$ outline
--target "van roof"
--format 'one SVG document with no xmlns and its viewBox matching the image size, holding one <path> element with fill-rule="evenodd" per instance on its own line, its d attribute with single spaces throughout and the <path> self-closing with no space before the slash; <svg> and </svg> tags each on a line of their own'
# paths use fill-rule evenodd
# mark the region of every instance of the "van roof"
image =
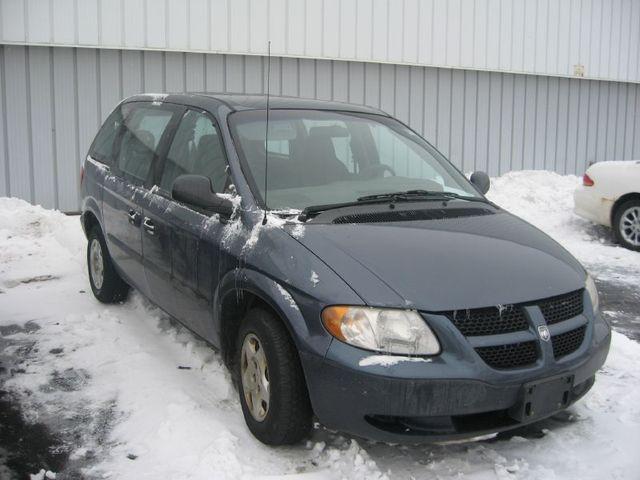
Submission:
<svg viewBox="0 0 640 480">
<path fill-rule="evenodd" d="M 209 99 L 225 105 L 232 110 L 236 111 L 245 110 L 266 110 L 266 95 L 206 93 L 160 94 L 146 93 L 127 98 L 125 102 L 149 100 L 191 105 L 205 102 Z M 377 108 L 343 102 L 270 95 L 269 103 L 271 109 L 303 109 L 342 111 L 388 115 Z"/>
</svg>

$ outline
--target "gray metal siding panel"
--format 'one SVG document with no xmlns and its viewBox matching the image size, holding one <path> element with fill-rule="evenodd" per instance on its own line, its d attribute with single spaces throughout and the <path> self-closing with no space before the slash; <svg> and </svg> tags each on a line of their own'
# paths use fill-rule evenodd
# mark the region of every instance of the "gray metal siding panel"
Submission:
<svg viewBox="0 0 640 480">
<path fill-rule="evenodd" d="M 572 77 L 574 65 L 583 64 L 587 78 L 640 82 L 640 1 L 634 0 L 254 0 L 0 0 L 0 42 L 90 47 L 94 48 L 159 49 L 200 53 L 265 54 L 270 38 L 274 55 L 332 60 L 374 61 L 467 69 L 498 69 L 503 71 Z"/>
<path fill-rule="evenodd" d="M 5 68 L 6 112 L 7 124 L 6 124 L 10 190 L 10 195 L 33 201 L 31 160 L 30 155 L 30 131 L 28 101 L 27 56 L 26 47 L 16 46 L 5 48 Z"/>
<path fill-rule="evenodd" d="M 640 85 L 596 81 L 393 65 L 272 57 L 271 92 L 315 98 L 342 100 L 379 107 L 397 116 L 423 135 L 464 171 L 484 170 L 493 175 L 516 169 L 544 168 L 564 173 L 581 174 L 590 162 L 617 158 L 628 159 L 640 156 Z M 266 75 L 266 58 L 260 57 L 191 53 L 0 46 L 0 194 L 18 196 L 45 206 L 71 210 L 78 209 L 78 173 L 80 162 L 100 124 L 123 96 L 143 91 L 224 91 L 258 93 L 264 90 Z"/>
<path fill-rule="evenodd" d="M 34 203 L 44 205 L 56 205 L 57 197 L 57 178 L 56 165 L 52 160 L 54 156 L 53 148 L 54 144 L 53 138 L 54 126 L 51 114 L 53 106 L 52 90 L 50 70 L 52 62 L 50 49 L 44 48 L 29 48 L 30 100 L 30 112 L 32 139 L 31 153 L 33 160 Z M 87 85 L 95 85 L 95 81 L 89 81 Z M 91 128 L 95 129 L 95 121 Z"/>
</svg>

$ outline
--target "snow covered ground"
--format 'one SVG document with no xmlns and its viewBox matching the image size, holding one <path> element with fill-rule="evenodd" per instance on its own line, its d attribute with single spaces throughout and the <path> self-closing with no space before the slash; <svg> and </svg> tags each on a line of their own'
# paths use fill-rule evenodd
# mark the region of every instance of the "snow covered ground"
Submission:
<svg viewBox="0 0 640 480">
<path fill-rule="evenodd" d="M 11 199 L 0 199 L 0 384 L 0 426 L 0 437 L 8 435 L 1 425 L 11 416 L 12 425 L 25 420 L 30 433 L 27 442 L 50 441 L 42 448 L 24 444 L 4 445 L 0 442 L 0 463 L 45 479 L 44 467 L 63 469 L 57 478 L 170 479 L 300 478 L 305 479 L 345 478 L 594 479 L 638 479 L 640 474 L 640 368 L 640 344 L 618 333 L 614 334 L 611 354 L 592 391 L 567 413 L 512 434 L 472 442 L 444 445 L 396 446 L 356 440 L 319 429 L 306 445 L 276 449 L 263 446 L 245 428 L 236 394 L 218 355 L 135 293 L 124 305 L 104 307 L 92 297 L 86 275 L 84 251 L 85 241 L 77 219 Z M 518 172 L 495 178 L 489 198 L 549 233 L 582 261 L 601 280 L 627 286 L 640 284 L 640 255 L 615 246 L 606 230 L 586 223 L 573 215 L 571 194 L 579 179 L 545 172 Z M 11 477 L 8 468 L 0 466 L 0 478 Z M 12 415 L 8 405 L 20 409 L 20 415 Z"/>
</svg>

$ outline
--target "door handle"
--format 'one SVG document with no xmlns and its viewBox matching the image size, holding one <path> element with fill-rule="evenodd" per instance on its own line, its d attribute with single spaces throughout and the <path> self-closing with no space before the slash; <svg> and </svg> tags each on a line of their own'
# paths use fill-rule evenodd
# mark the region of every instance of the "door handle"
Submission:
<svg viewBox="0 0 640 480">
<path fill-rule="evenodd" d="M 129 222 L 130 223 L 135 225 L 137 222 L 139 217 L 139 213 L 134 210 L 129 210 L 128 214 L 128 218 Z"/>
<path fill-rule="evenodd" d="M 155 226 L 151 220 L 147 217 L 145 217 L 143 223 L 143 227 L 146 232 L 151 235 L 155 235 Z"/>
</svg>

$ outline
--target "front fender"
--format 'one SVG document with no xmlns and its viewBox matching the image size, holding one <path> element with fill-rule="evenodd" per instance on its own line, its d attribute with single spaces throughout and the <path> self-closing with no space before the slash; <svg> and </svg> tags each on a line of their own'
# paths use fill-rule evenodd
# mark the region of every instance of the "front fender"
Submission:
<svg viewBox="0 0 640 480">
<path fill-rule="evenodd" d="M 222 306 L 229 295 L 241 298 L 242 292 L 247 292 L 259 298 L 272 309 L 281 318 L 299 351 L 303 353 L 310 353 L 324 357 L 331 342 L 331 337 L 322 326 L 320 319 L 321 308 L 315 300 L 302 292 L 297 291 L 290 286 L 281 284 L 264 274 L 253 269 L 237 268 L 227 273 L 221 280 L 215 293 L 213 306 L 215 323 L 215 330 L 218 341 L 222 338 Z"/>
</svg>

